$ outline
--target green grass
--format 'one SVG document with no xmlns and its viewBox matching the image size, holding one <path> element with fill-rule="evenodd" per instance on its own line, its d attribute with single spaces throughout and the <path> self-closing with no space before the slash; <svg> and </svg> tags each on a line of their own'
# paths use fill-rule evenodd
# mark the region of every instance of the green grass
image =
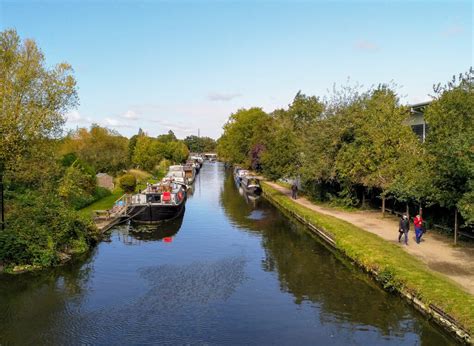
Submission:
<svg viewBox="0 0 474 346">
<path fill-rule="evenodd" d="M 463 290 L 459 285 L 445 277 L 431 270 L 422 262 L 405 251 L 400 246 L 390 243 L 375 235 L 344 221 L 331 216 L 320 214 L 296 203 L 286 196 L 264 183 L 263 187 L 265 194 L 282 206 L 300 215 L 316 226 L 321 227 L 334 238 L 338 249 L 365 269 L 378 272 L 384 286 L 399 291 L 405 291 L 414 295 L 424 303 L 428 305 L 432 303 L 459 321 L 470 334 L 474 334 L 474 296 Z"/>
<path fill-rule="evenodd" d="M 114 202 L 124 194 L 122 190 L 120 189 L 115 189 L 111 195 L 105 197 L 78 211 L 81 216 L 88 217 L 92 217 L 92 212 L 95 210 L 106 210 L 112 208 Z"/>
</svg>

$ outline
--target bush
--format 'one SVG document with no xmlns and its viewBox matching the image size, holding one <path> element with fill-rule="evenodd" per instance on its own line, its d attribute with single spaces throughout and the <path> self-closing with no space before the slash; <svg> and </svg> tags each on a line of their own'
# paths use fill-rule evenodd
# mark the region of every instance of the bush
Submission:
<svg viewBox="0 0 474 346">
<path fill-rule="evenodd" d="M 77 253 L 86 251 L 90 246 L 98 240 L 98 233 L 91 221 L 83 219 L 63 201 L 51 193 L 45 193 L 34 191 L 25 191 L 8 202 L 10 206 L 6 221 L 6 229 L 0 236 L 0 259 L 6 266 L 23 265 L 31 265 L 44 267 L 60 263 L 60 253 Z"/>
<path fill-rule="evenodd" d="M 124 192 L 129 193 L 130 193 L 134 192 L 137 184 L 137 181 L 135 176 L 131 174 L 127 173 L 121 177 L 119 182 L 120 186 Z"/>
</svg>

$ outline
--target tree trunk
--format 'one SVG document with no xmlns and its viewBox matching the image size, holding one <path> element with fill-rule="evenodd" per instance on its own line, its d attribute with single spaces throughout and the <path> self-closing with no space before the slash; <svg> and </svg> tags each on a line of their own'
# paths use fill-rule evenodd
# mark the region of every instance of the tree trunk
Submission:
<svg viewBox="0 0 474 346">
<path fill-rule="evenodd" d="M 362 206 L 360 207 L 365 208 L 366 198 L 365 194 L 365 190 L 363 190 L 362 193 Z"/>
<path fill-rule="evenodd" d="M 454 230 L 454 245 L 457 245 L 458 227 L 458 212 L 456 207 L 455 209 L 455 213 Z"/>
<path fill-rule="evenodd" d="M 382 196 L 382 215 L 384 218 L 385 214 L 385 196 Z"/>
<path fill-rule="evenodd" d="M 407 201 L 406 206 L 406 215 L 409 221 L 410 218 L 409 209 L 409 204 Z"/>
</svg>

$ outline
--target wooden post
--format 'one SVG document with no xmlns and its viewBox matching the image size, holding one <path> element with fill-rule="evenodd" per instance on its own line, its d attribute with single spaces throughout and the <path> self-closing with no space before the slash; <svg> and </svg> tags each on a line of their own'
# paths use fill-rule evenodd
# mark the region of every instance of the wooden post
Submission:
<svg viewBox="0 0 474 346">
<path fill-rule="evenodd" d="M 454 227 L 454 245 L 457 245 L 457 241 L 458 225 L 458 212 L 456 207 L 455 210 L 455 219 L 454 224 L 455 222 Z"/>
<path fill-rule="evenodd" d="M 385 214 L 385 195 L 382 195 L 382 215 L 384 218 Z"/>
</svg>

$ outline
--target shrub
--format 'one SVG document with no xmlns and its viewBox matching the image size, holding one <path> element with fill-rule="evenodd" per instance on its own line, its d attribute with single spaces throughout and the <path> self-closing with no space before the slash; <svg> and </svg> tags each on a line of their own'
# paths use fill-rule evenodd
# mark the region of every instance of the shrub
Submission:
<svg viewBox="0 0 474 346">
<path fill-rule="evenodd" d="M 66 202 L 51 193 L 32 191 L 26 191 L 9 201 L 10 206 L 6 221 L 7 228 L 0 236 L 0 261 L 8 266 L 23 265 L 49 266 L 60 262 L 60 252 L 71 253 L 83 252 L 98 240 L 98 233 L 92 222 L 81 218 Z"/>
<path fill-rule="evenodd" d="M 130 193 L 134 192 L 137 184 L 137 181 L 135 176 L 131 174 L 127 173 L 121 177 L 119 182 L 120 186 L 124 192 L 129 193 Z"/>
</svg>

